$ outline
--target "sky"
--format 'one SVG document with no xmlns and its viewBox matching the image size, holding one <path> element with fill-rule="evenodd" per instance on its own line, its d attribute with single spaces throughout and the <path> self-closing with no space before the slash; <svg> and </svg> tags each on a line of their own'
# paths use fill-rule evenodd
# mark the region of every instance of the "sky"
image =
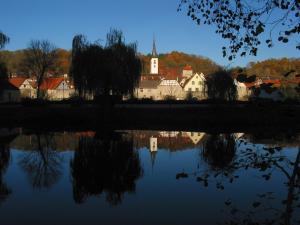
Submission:
<svg viewBox="0 0 300 225">
<path fill-rule="evenodd" d="M 105 45 L 106 35 L 112 27 L 122 30 L 124 34 L 126 42 L 137 42 L 138 46 L 138 51 L 144 54 L 150 53 L 152 49 L 153 36 L 155 36 L 157 49 L 158 53 L 165 53 L 173 51 L 178 51 L 203 56 L 211 59 L 222 66 L 245 66 L 252 61 L 259 61 L 270 58 L 293 57 L 300 57 L 300 51 L 295 49 L 295 42 L 292 42 L 286 45 L 276 43 L 272 49 L 265 46 L 260 47 L 257 57 L 250 56 L 246 57 L 238 57 L 234 60 L 230 61 L 222 57 L 222 46 L 228 44 L 221 37 L 214 33 L 213 27 L 205 26 L 199 26 L 186 15 L 186 12 L 177 12 L 178 5 L 181 0 L 77 0 L 1 0 L 0 26 L 0 30 L 10 37 L 10 43 L 4 48 L 7 50 L 14 50 L 26 48 L 30 40 L 35 39 L 46 39 L 50 41 L 60 48 L 71 49 L 72 38 L 77 34 L 85 34 L 90 42 L 97 41 Z"/>
</svg>

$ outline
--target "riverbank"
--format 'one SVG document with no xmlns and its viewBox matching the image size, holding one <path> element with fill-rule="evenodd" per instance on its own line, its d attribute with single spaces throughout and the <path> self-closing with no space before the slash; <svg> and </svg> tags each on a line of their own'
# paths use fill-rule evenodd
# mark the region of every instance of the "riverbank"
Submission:
<svg viewBox="0 0 300 225">
<path fill-rule="evenodd" d="M 202 104 L 168 103 L 162 104 L 148 103 L 150 104 L 124 103 L 116 104 L 110 107 L 88 103 L 89 104 L 50 104 L 27 106 L 18 104 L 4 105 L 0 105 L 0 127 L 11 127 L 56 128 L 74 129 L 84 127 L 88 129 L 106 128 L 107 127 L 114 129 L 152 129 L 179 130 L 210 129 L 210 130 L 223 128 L 228 130 L 257 128 L 268 129 L 278 128 L 283 129 L 294 129 L 299 130 L 300 126 L 300 104 L 284 104 L 266 103 L 252 104 L 248 103 L 240 104 Z"/>
</svg>

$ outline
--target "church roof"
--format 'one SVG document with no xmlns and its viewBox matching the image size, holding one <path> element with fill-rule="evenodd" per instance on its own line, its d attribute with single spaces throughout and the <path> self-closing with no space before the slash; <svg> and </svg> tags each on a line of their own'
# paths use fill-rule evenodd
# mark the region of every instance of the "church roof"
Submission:
<svg viewBox="0 0 300 225">
<path fill-rule="evenodd" d="M 156 47 L 155 39 L 153 39 L 153 44 L 152 53 L 152 57 L 157 57 L 158 56 L 157 52 Z"/>
</svg>

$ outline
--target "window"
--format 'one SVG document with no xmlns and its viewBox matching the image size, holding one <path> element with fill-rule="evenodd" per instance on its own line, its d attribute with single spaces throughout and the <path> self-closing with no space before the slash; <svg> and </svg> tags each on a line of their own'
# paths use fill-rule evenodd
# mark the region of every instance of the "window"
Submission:
<svg viewBox="0 0 300 225">
<path fill-rule="evenodd" d="M 198 85 L 201 85 L 201 81 L 200 82 L 199 80 Z"/>
<path fill-rule="evenodd" d="M 196 84 L 194 83 L 196 82 L 192 81 L 192 85 Z"/>
<path fill-rule="evenodd" d="M 192 89 L 190 88 L 188 88 L 188 91 L 192 91 Z"/>
<path fill-rule="evenodd" d="M 140 92 L 143 92 L 143 88 L 140 88 Z"/>
<path fill-rule="evenodd" d="M 199 88 L 196 88 L 197 93 L 199 90 Z"/>
</svg>

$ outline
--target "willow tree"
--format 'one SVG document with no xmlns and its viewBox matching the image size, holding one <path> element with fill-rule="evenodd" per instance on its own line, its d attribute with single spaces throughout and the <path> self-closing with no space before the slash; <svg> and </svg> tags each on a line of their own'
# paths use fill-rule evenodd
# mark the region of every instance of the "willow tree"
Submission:
<svg viewBox="0 0 300 225">
<path fill-rule="evenodd" d="M 113 94 L 118 95 L 133 95 L 134 90 L 138 83 L 140 76 L 142 68 L 140 59 L 137 55 L 137 43 L 125 44 L 124 38 L 122 32 L 117 30 L 112 29 L 107 35 L 107 43 L 106 50 L 110 52 L 109 57 L 110 55 L 109 62 L 110 60 L 109 71 L 114 75 L 110 90 Z"/>
<path fill-rule="evenodd" d="M 8 77 L 8 71 L 5 63 L 1 61 L 0 62 L 0 80 L 6 80 Z"/>
<path fill-rule="evenodd" d="M 8 72 L 6 64 L 1 60 L 1 57 L 0 59 L 0 82 L 2 82 L 6 80 L 7 80 L 8 76 Z M 0 51 L 9 41 L 9 37 L 5 35 L 5 34 L 0 31 Z M 2 90 L 0 90 L 0 95 L 2 94 Z"/>
<path fill-rule="evenodd" d="M 78 35 L 73 38 L 72 53 L 72 61 L 70 73 L 74 81 L 75 87 L 81 97 L 85 97 L 87 94 L 95 96 L 105 95 L 103 96 L 114 95 L 132 95 L 134 90 L 138 83 L 141 71 L 141 62 L 137 55 L 136 44 L 126 44 L 122 32 L 117 30 L 111 30 L 107 35 L 107 42 L 105 48 L 98 43 L 89 43 L 84 35 Z"/>
<path fill-rule="evenodd" d="M 0 61 L 0 80 L 2 79 L 6 79 L 8 75 L 7 67 L 6 66 L 4 62 Z M 2 49 L 5 45 L 6 44 L 9 42 L 9 37 L 5 35 L 5 34 L 0 31 L 0 49 Z"/>
<path fill-rule="evenodd" d="M 2 49 L 5 45 L 6 44 L 9 42 L 9 37 L 5 35 L 5 34 L 0 31 L 0 49 Z"/>
</svg>

